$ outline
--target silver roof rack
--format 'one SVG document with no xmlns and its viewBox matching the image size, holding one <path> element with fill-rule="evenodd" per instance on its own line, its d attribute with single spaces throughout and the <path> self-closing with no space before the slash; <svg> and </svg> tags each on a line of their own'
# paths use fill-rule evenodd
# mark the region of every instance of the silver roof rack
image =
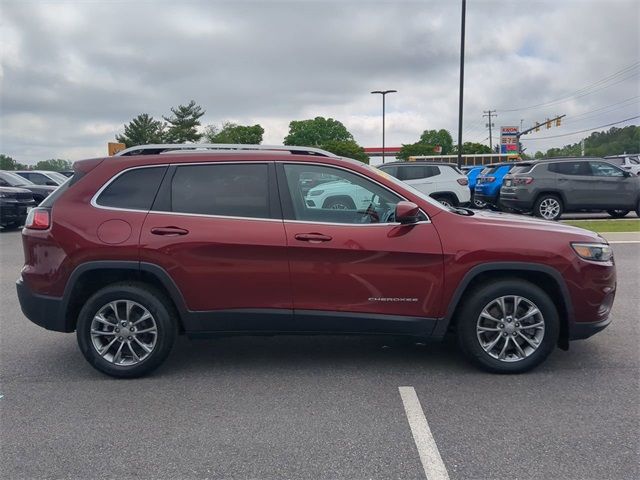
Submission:
<svg viewBox="0 0 640 480">
<path fill-rule="evenodd" d="M 289 152 L 290 154 L 313 155 L 338 158 L 338 156 L 332 153 L 318 148 L 298 146 L 270 145 L 227 144 L 208 144 L 204 143 L 200 144 L 195 143 L 193 144 L 152 144 L 135 146 L 120 151 L 114 155 L 117 156 L 149 155 L 166 153 L 187 152 L 202 152 L 204 153 L 212 151 L 236 152 L 243 151 L 256 151 Z"/>
</svg>

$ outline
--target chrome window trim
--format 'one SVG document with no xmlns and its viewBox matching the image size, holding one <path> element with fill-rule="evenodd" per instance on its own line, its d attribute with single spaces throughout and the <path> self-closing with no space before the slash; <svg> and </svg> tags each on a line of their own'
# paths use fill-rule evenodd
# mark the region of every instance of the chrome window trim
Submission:
<svg viewBox="0 0 640 480">
<path fill-rule="evenodd" d="M 160 167 L 206 165 L 231 164 L 241 165 L 244 164 L 262 164 L 277 163 L 273 160 L 269 161 L 259 160 L 251 161 L 218 161 L 202 162 L 168 163 L 138 166 L 128 168 L 119 172 L 108 180 L 93 196 L 90 202 L 91 206 L 98 209 L 107 210 L 139 213 L 197 217 L 221 219 L 261 221 L 285 223 L 293 223 L 316 224 L 322 225 L 371 227 L 374 226 L 396 226 L 405 225 L 398 222 L 374 223 L 370 224 L 350 223 L 324 222 L 297 220 L 292 220 L 281 218 L 272 218 L 229 216 L 209 214 L 203 214 L 180 212 L 174 212 L 159 210 L 143 210 L 104 206 L 97 203 L 97 200 L 103 191 L 120 176 L 127 172 L 139 169 Z M 281 162 L 285 164 L 327 166 L 330 168 L 337 168 L 353 174 L 357 175 L 378 185 L 385 190 L 399 197 L 404 201 L 408 201 L 404 196 L 390 189 L 379 182 L 358 172 L 343 167 L 330 164 L 315 162 Z M 413 225 L 431 223 L 429 216 L 420 208 L 420 212 L 428 219 L 407 225 Z"/>
</svg>

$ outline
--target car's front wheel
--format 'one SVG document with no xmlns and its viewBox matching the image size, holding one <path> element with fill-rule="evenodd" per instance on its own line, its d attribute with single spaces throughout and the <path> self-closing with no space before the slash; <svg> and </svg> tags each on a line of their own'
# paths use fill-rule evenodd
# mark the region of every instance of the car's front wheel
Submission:
<svg viewBox="0 0 640 480">
<path fill-rule="evenodd" d="M 613 218 L 621 218 L 626 216 L 630 211 L 631 210 L 617 209 L 615 210 L 607 210 L 607 213 Z"/>
<path fill-rule="evenodd" d="M 547 220 L 555 220 L 559 219 L 563 211 L 563 207 L 562 200 L 555 195 L 542 195 L 537 200 L 534 206 L 534 215 Z"/>
<path fill-rule="evenodd" d="M 118 283 L 101 289 L 89 298 L 81 310 L 77 325 L 77 338 L 81 351 L 90 364 L 102 372 L 115 377 L 128 378 L 141 376 L 157 368 L 167 357 L 174 342 L 177 331 L 177 324 L 173 308 L 159 291 L 144 284 L 134 283 Z"/>
<path fill-rule="evenodd" d="M 518 279 L 509 279 L 495 282 L 473 290 L 462 306 L 457 316 L 457 330 L 460 347 L 467 357 L 478 366 L 486 370 L 497 373 L 520 373 L 532 369 L 546 359 L 557 343 L 559 332 L 559 317 L 555 305 L 546 293 L 534 284 Z"/>
</svg>

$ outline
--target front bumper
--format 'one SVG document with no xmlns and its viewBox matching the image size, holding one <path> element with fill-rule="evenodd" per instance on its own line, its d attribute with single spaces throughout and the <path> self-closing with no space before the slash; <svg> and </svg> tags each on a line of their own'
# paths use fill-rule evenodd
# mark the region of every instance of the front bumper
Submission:
<svg viewBox="0 0 640 480">
<path fill-rule="evenodd" d="M 24 282 L 21 277 L 16 283 L 17 294 L 22 311 L 25 316 L 34 323 L 49 330 L 61 332 L 70 332 L 74 330 L 67 325 L 65 316 L 63 312 L 63 303 L 62 298 L 36 294 L 31 291 Z"/>
<path fill-rule="evenodd" d="M 586 339 L 601 331 L 607 327 L 611 323 L 611 319 L 610 317 L 606 319 L 598 322 L 586 323 L 574 323 L 570 325 L 569 330 L 569 340 L 575 340 Z"/>
</svg>

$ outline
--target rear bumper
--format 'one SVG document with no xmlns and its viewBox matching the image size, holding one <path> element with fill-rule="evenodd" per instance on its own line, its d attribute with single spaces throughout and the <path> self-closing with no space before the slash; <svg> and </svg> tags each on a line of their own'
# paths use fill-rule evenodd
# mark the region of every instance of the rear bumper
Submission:
<svg viewBox="0 0 640 480">
<path fill-rule="evenodd" d="M 522 210 L 527 211 L 532 209 L 534 207 L 530 201 L 526 200 L 519 199 L 506 197 L 503 194 L 500 198 L 500 205 L 509 208 L 516 210 Z"/>
<path fill-rule="evenodd" d="M 36 324 L 49 330 L 61 332 L 68 332 L 73 331 L 67 324 L 65 316 L 62 314 L 63 306 L 62 298 L 35 294 L 27 287 L 22 278 L 19 278 L 16 283 L 17 294 L 23 314 L 31 321 Z"/>
<path fill-rule="evenodd" d="M 482 193 L 476 191 L 474 195 L 474 199 L 477 200 L 481 201 L 488 204 L 495 205 L 496 205 L 498 196 L 496 194 L 495 196 Z"/>
<path fill-rule="evenodd" d="M 570 325 L 569 332 L 569 340 L 575 340 L 586 339 L 597 333 L 601 331 L 608 326 L 612 322 L 610 317 L 602 321 L 590 323 L 574 323 Z"/>
</svg>

